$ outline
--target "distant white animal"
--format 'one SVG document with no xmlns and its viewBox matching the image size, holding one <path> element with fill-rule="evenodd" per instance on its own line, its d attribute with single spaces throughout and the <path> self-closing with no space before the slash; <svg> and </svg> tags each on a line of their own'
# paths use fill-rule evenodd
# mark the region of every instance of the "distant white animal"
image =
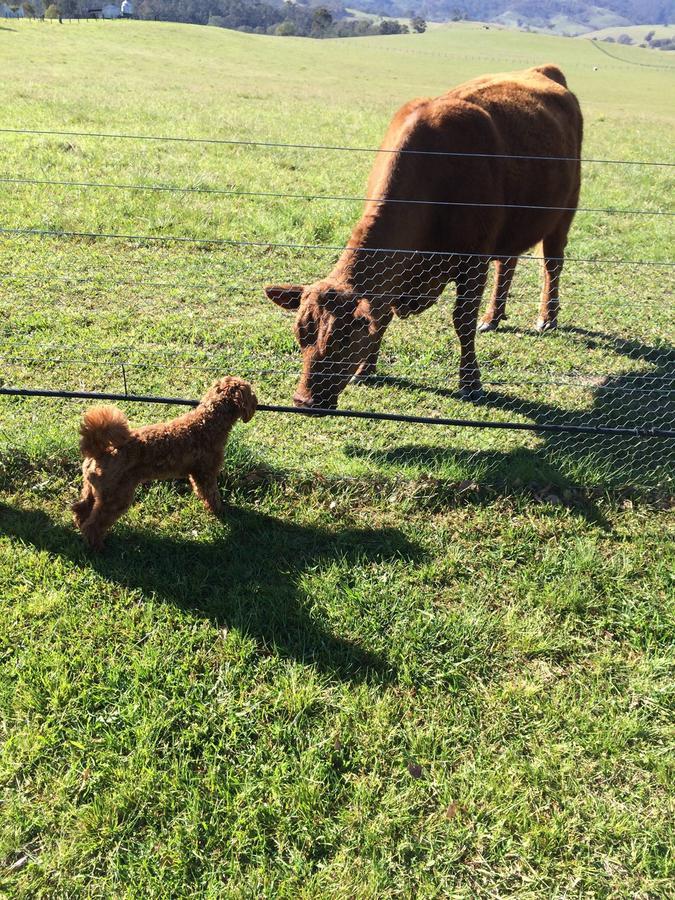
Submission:
<svg viewBox="0 0 675 900">
<path fill-rule="evenodd" d="M 593 66 L 593 71 L 598 71 L 598 66 Z"/>
</svg>

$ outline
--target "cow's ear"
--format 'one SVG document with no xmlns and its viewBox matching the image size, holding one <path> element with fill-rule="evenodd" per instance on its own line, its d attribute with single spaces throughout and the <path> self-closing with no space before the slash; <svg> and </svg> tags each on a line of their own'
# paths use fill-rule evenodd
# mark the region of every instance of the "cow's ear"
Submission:
<svg viewBox="0 0 675 900">
<path fill-rule="evenodd" d="M 273 285 L 265 287 L 266 296 L 280 307 L 287 310 L 298 310 L 301 298 L 304 288 L 302 285 Z"/>
</svg>

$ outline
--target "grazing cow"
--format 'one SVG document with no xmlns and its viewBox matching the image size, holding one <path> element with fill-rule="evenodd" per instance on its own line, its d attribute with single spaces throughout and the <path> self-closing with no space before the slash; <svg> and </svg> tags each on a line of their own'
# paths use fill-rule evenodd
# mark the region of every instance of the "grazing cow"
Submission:
<svg viewBox="0 0 675 900">
<path fill-rule="evenodd" d="M 453 321 L 460 345 L 460 392 L 465 399 L 479 399 L 482 390 L 475 352 L 475 336 L 478 312 L 491 258 L 496 263 L 495 289 L 479 330 L 495 329 L 505 316 L 506 302 L 518 255 L 542 241 L 545 277 L 537 329 L 542 332 L 557 326 L 558 284 L 568 233 L 579 197 L 582 118 L 577 98 L 567 89 L 565 77 L 557 66 L 547 65 L 519 72 L 482 77 L 468 82 L 435 99 L 414 99 L 399 110 L 390 124 L 369 179 L 365 209 L 335 267 L 326 278 L 308 286 L 280 285 L 265 288 L 267 296 L 284 309 L 297 311 L 295 333 L 303 353 L 303 371 L 294 399 L 296 406 L 335 409 L 339 395 L 352 378 L 374 374 L 382 337 L 394 314 L 403 318 L 431 307 L 451 280 L 457 286 Z"/>
</svg>

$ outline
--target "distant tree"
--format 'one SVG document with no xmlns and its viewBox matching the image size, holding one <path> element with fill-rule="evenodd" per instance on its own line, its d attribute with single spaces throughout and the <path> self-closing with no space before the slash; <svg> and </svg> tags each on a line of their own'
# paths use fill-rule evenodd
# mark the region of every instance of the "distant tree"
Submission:
<svg viewBox="0 0 675 900">
<path fill-rule="evenodd" d="M 402 25 L 395 20 L 389 20 L 385 19 L 380 23 L 378 31 L 382 35 L 389 35 L 406 33 L 403 30 L 407 31 L 407 27 Z"/>
<path fill-rule="evenodd" d="M 67 18 L 75 18 L 79 16 L 80 12 L 78 0 L 59 0 L 58 4 L 62 17 Z"/>
<path fill-rule="evenodd" d="M 325 7 L 320 6 L 315 9 L 312 16 L 312 36 L 319 37 L 324 37 L 330 29 L 333 23 L 333 18 L 329 10 Z"/>
<path fill-rule="evenodd" d="M 414 15 L 410 20 L 410 26 L 413 31 L 417 33 L 425 33 L 427 26 L 425 19 L 420 16 Z"/>
<path fill-rule="evenodd" d="M 278 24 L 275 29 L 275 34 L 281 36 L 292 36 L 296 35 L 296 27 L 293 21 L 286 19 Z"/>
<path fill-rule="evenodd" d="M 605 42 L 614 43 L 615 41 L 614 37 L 610 36 L 606 36 L 606 37 L 602 39 Z"/>
<path fill-rule="evenodd" d="M 23 11 L 25 16 L 33 18 L 37 15 L 34 6 L 29 2 L 25 2 L 22 6 Z"/>
<path fill-rule="evenodd" d="M 632 38 L 626 33 L 624 33 L 619 36 L 618 41 L 619 44 L 628 45 L 633 43 Z"/>
<path fill-rule="evenodd" d="M 50 19 L 56 19 L 60 18 L 61 14 L 59 8 L 55 3 L 50 4 L 45 11 L 45 18 Z"/>
<path fill-rule="evenodd" d="M 646 34 L 644 39 L 646 43 L 650 43 L 654 37 L 656 31 L 652 30 Z"/>
</svg>

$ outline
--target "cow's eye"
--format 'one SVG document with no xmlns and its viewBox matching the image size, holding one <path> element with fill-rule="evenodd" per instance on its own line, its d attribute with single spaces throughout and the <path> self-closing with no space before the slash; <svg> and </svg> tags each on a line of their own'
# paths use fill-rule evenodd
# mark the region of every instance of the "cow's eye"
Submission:
<svg viewBox="0 0 675 900">
<path fill-rule="evenodd" d="M 297 322 L 296 329 L 296 335 L 301 348 L 304 348 L 315 344 L 317 337 L 317 329 L 316 322 L 313 317 L 307 316 Z"/>
</svg>

